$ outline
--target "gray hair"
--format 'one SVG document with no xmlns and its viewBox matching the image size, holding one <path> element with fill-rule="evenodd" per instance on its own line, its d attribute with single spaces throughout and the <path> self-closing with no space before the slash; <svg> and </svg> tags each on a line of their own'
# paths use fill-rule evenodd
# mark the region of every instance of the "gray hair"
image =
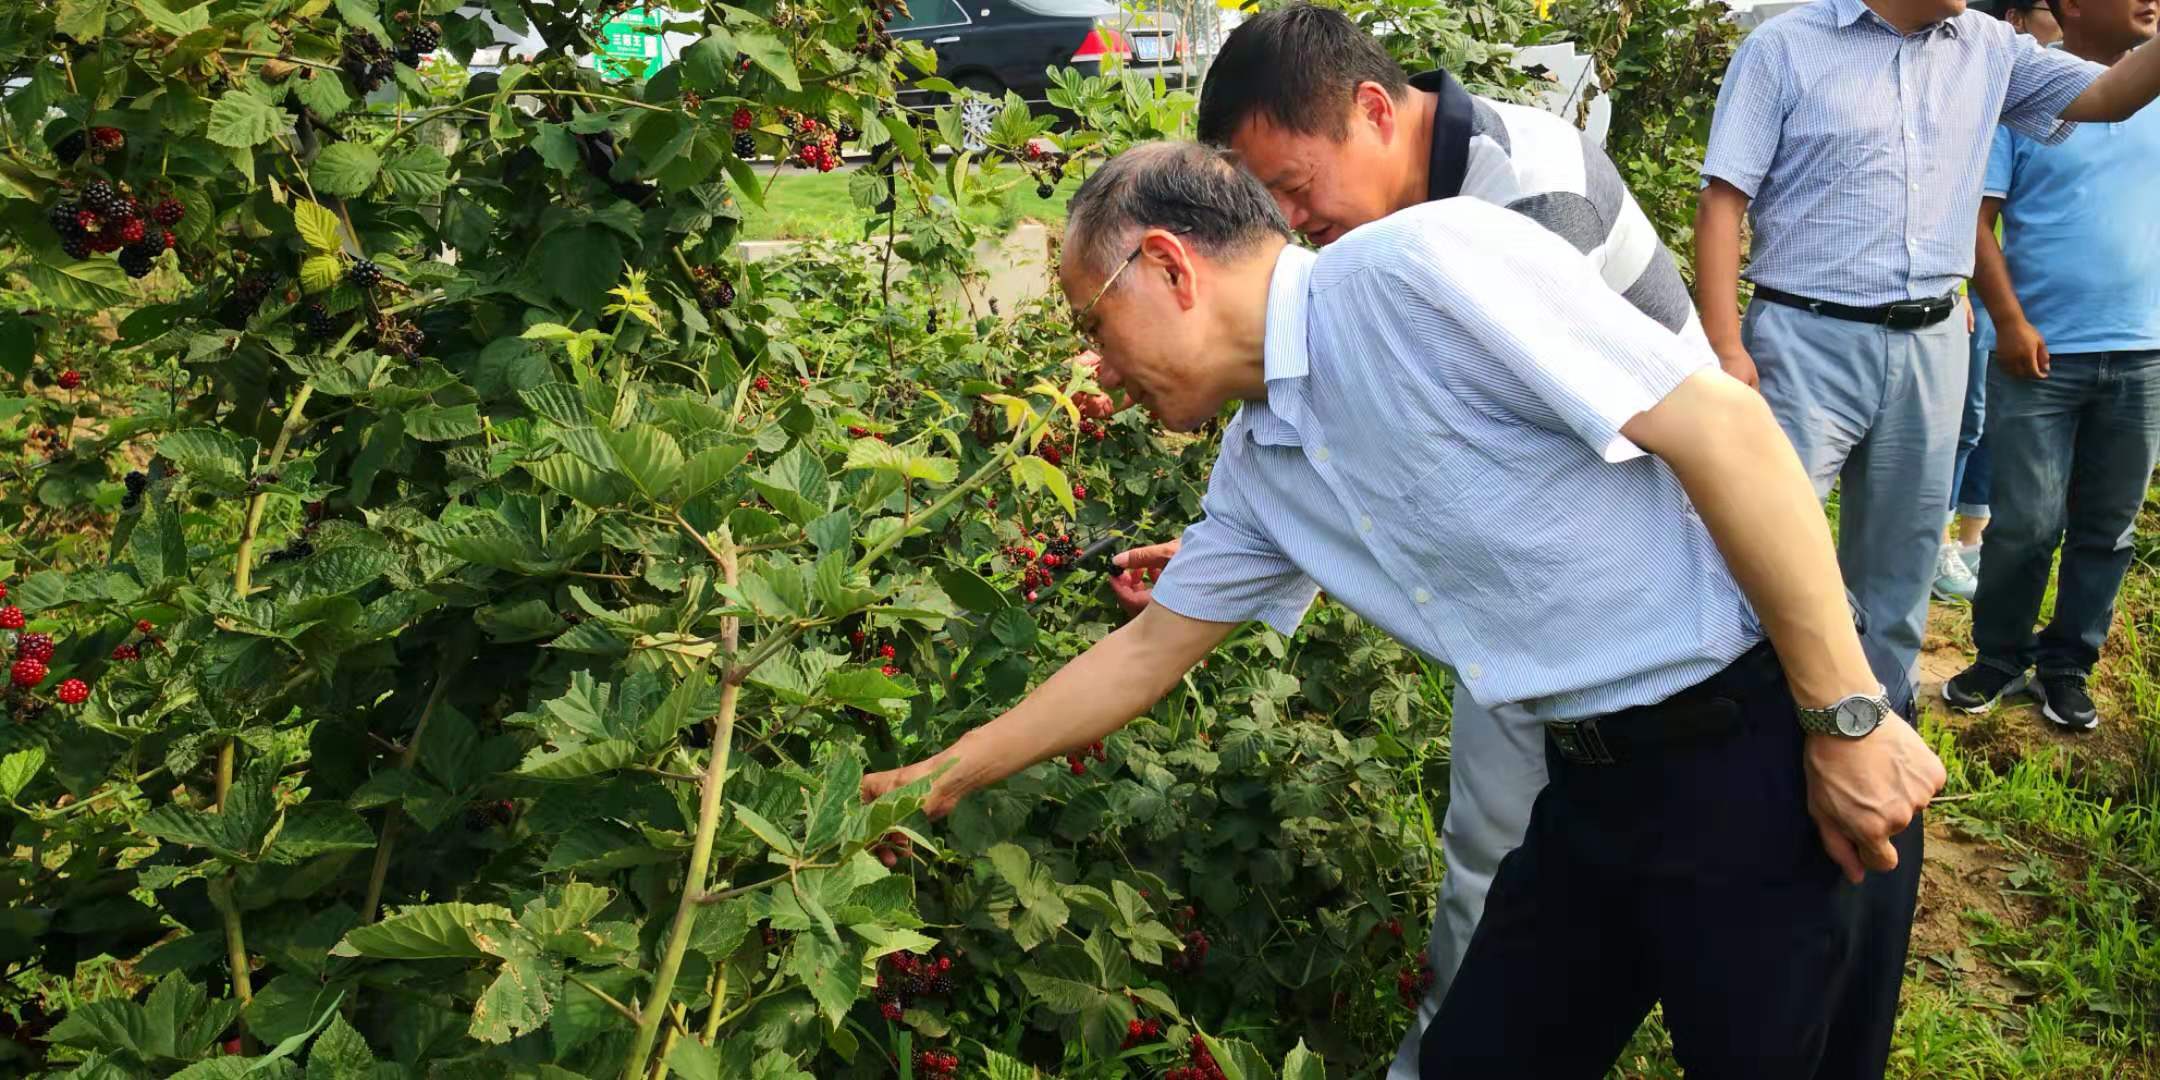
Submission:
<svg viewBox="0 0 2160 1080">
<path fill-rule="evenodd" d="M 1138 145 L 1116 156 L 1087 178 L 1069 202 L 1064 256 L 1100 276 L 1110 275 L 1127 256 L 1137 233 L 1149 228 L 1161 228 L 1180 235 L 1199 253 L 1211 259 L 1232 258 L 1246 253 L 1270 237 L 1289 239 L 1292 231 L 1264 186 L 1223 151 L 1194 142 L 1168 141 Z"/>
</svg>

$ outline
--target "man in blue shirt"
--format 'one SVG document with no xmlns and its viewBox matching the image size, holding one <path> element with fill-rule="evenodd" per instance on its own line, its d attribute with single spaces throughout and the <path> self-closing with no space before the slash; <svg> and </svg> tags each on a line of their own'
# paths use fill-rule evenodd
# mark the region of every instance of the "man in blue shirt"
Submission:
<svg viewBox="0 0 2160 1080">
<path fill-rule="evenodd" d="M 1353 230 L 1317 255 L 1288 243 L 1288 227 L 1262 184 L 1203 146 L 1157 143 L 1121 154 L 1088 179 L 1071 203 L 1059 282 L 1105 372 L 1169 428 L 1192 431 L 1238 400 L 1202 509 L 1146 609 L 1051 677 L 1016 707 L 922 763 L 865 777 L 866 796 L 930 777 L 933 815 L 972 791 L 1110 733 L 1142 713 L 1246 620 L 1293 632 L 1319 590 L 1460 676 L 1463 688 L 1502 719 L 1542 722 L 1550 773 L 1523 844 L 1503 862 L 1456 982 L 1422 1044 L 1421 1075 L 1601 1076 L 1656 1001 L 1691 1073 L 1772 1078 L 1812 1076 L 1848 990 L 1898 969 L 1904 951 L 1872 947 L 1863 871 L 1916 875 L 1918 818 L 1944 771 L 1874 678 L 1807 475 L 1762 398 L 1722 373 L 1704 343 L 1661 326 L 1610 289 L 1576 247 L 1520 215 L 1469 197 L 1426 203 Z M 1589 559 L 1580 579 L 1556 572 Z"/>
<path fill-rule="evenodd" d="M 2086 683 L 2112 623 L 2114 602 L 2131 558 L 2133 529 L 2160 450 L 2160 218 L 2151 201 L 2151 180 L 2160 169 L 2160 112 L 2148 110 L 2121 124 L 2083 125 L 2058 145 L 2042 145 L 2005 127 L 1996 135 L 1979 220 L 1975 287 L 1997 324 L 1996 366 L 1988 375 L 1988 438 L 1993 456 L 1996 514 L 1974 604 L 1974 641 L 1979 661 L 1945 685 L 1945 701 L 1968 711 L 1984 711 L 2003 695 L 2033 687 L 2049 720 L 2068 731 L 2092 730 L 2099 719 Z M 2103 64 L 2117 65 L 2160 29 L 2160 0 L 2056 0 L 2066 51 Z M 2059 545 L 2061 567 L 2054 618 L 2037 637 L 2033 630 Z M 2001 247 L 1994 240 L 1997 215 L 2003 223 Z"/>
<path fill-rule="evenodd" d="M 2041 46 L 1959 0 L 1821 0 L 1764 23 L 1734 54 L 1713 123 L 1697 230 L 1699 301 L 1704 328 L 1729 373 L 1759 383 L 1823 496 L 1841 482 L 1839 557 L 1846 581 L 1892 650 L 1897 673 L 1911 674 L 1924 637 L 1929 587 L 1935 572 L 1970 358 L 1957 289 L 1973 270 L 1972 233 L 1990 136 L 1999 122 L 2046 142 L 2068 134 L 2061 121 L 2125 120 L 2160 93 L 2160 49 L 2142 50 L 2111 70 Z M 1755 226 L 1747 276 L 1757 287 L 1744 325 L 1737 301 L 1743 216 Z"/>
</svg>

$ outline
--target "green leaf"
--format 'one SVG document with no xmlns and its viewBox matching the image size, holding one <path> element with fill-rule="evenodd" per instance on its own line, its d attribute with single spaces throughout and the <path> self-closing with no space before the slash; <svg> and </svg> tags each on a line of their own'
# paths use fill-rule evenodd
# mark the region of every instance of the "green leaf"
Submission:
<svg viewBox="0 0 2160 1080">
<path fill-rule="evenodd" d="M 102 36 L 111 0 L 61 0 L 53 29 L 83 43 L 93 42 Z"/>
<path fill-rule="evenodd" d="M 518 775 L 538 780 L 553 781 L 572 781 L 616 771 L 636 761 L 640 755 L 637 745 L 628 741 L 611 739 L 570 750 L 536 755 L 519 768 Z"/>
<path fill-rule="evenodd" d="M 428 405 L 409 410 L 405 414 L 406 433 L 413 438 L 430 442 L 448 441 L 477 435 L 484 429 L 476 405 L 468 403 L 455 406 Z"/>
<path fill-rule="evenodd" d="M 814 853 L 841 840 L 852 809 L 861 804 L 861 784 L 863 776 L 863 762 L 852 746 L 840 746 L 833 750 L 813 800 L 805 834 L 804 848 Z"/>
<path fill-rule="evenodd" d="M 158 453 L 185 471 L 196 476 L 239 482 L 247 478 L 248 460 L 240 445 L 230 436 L 213 429 L 198 428 L 174 432 L 158 442 Z"/>
<path fill-rule="evenodd" d="M 338 803 L 316 801 L 289 808 L 266 857 L 270 863 L 293 864 L 328 852 L 370 850 L 376 845 L 375 835 L 356 812 Z"/>
<path fill-rule="evenodd" d="M 157 0 L 135 0 L 135 5 L 154 28 L 176 37 L 184 37 L 194 32 L 208 27 L 210 23 L 208 5 L 191 6 L 185 11 L 175 12 Z"/>
<path fill-rule="evenodd" d="M 822 692 L 836 704 L 854 708 L 892 719 L 907 716 L 914 691 L 911 685 L 886 676 L 879 669 L 851 668 L 833 672 L 826 677 Z"/>
<path fill-rule="evenodd" d="M 1029 491 L 1048 490 L 1058 501 L 1068 515 L 1076 512 L 1070 481 L 1060 469 L 1041 457 L 1031 455 L 1015 459 L 1012 469 L 1016 481 Z"/>
<path fill-rule="evenodd" d="M 833 943 L 821 934 L 804 933 L 796 937 L 791 948 L 788 965 L 789 972 L 797 977 L 809 991 L 832 1028 L 837 1028 L 860 991 L 863 966 L 860 953 L 853 947 Z"/>
<path fill-rule="evenodd" d="M 353 27 L 364 30 L 387 42 L 396 40 L 395 36 L 388 32 L 378 18 L 378 10 L 373 0 L 336 0 L 336 7 L 344 22 Z"/>
<path fill-rule="evenodd" d="M 33 747 L 29 749 L 9 754 L 0 761 L 0 797 L 10 801 L 18 797 L 43 766 L 46 756 L 44 749 Z"/>
<path fill-rule="evenodd" d="M 626 498 L 630 492 L 630 485 L 621 475 L 598 468 L 573 453 L 562 452 L 538 461 L 521 462 L 521 466 L 543 484 L 588 506 L 596 508 L 612 507 Z"/>
<path fill-rule="evenodd" d="M 103 259 L 84 260 L 63 265 L 54 265 L 35 259 L 18 263 L 16 268 L 30 281 L 40 295 L 57 307 L 72 310 L 120 307 L 136 301 L 131 286 L 124 273 L 114 261 Z"/>
<path fill-rule="evenodd" d="M 381 168 L 380 156 L 369 146 L 355 142 L 339 142 L 324 148 L 310 167 L 309 180 L 315 191 L 336 196 L 352 197 L 364 194 L 373 184 Z"/>
<path fill-rule="evenodd" d="M 648 424 L 639 424 L 622 431 L 608 433 L 607 440 L 623 473 L 642 494 L 656 501 L 661 500 L 681 475 L 685 462 L 684 455 L 674 439 L 658 427 Z"/>
<path fill-rule="evenodd" d="M 474 1004 L 468 1034 L 481 1041 L 498 1044 L 507 1042 L 521 1034 L 538 1029 L 545 1022 L 560 991 L 563 980 L 559 963 L 539 955 L 537 948 L 513 937 L 502 944 L 515 946 L 504 950 L 510 954 L 497 977 Z"/>
<path fill-rule="evenodd" d="M 536 127 L 532 140 L 532 146 L 546 164 L 555 171 L 564 175 L 570 175 L 582 168 L 583 159 L 577 140 L 563 124 L 542 123 Z"/>
<path fill-rule="evenodd" d="M 303 291 L 309 294 L 319 294 L 335 288 L 344 277 L 343 263 L 336 255 L 317 253 L 304 259 L 299 270 L 299 278 Z"/>
<path fill-rule="evenodd" d="M 949 483 L 957 477 L 958 464 L 951 459 L 922 454 L 877 440 L 864 438 L 851 444 L 845 468 L 851 470 L 872 469 L 909 479 L 938 484 Z"/>
<path fill-rule="evenodd" d="M 741 53 L 750 57 L 753 63 L 770 74 L 788 90 L 799 91 L 801 86 L 792 58 L 785 43 L 775 36 L 761 31 L 739 31 L 734 36 L 736 46 Z"/>
<path fill-rule="evenodd" d="M 433 146 L 420 146 L 403 152 L 384 162 L 381 168 L 381 177 L 392 194 L 407 200 L 433 199 L 449 187 L 449 160 Z"/>
<path fill-rule="evenodd" d="M 341 79 L 326 77 L 293 80 L 293 90 L 303 106 L 325 121 L 333 120 L 352 107 L 353 101 Z"/>
<path fill-rule="evenodd" d="M 598 309 L 606 300 L 606 291 L 619 277 L 623 259 L 622 241 L 612 230 L 595 225 L 560 228 L 549 233 L 534 246 L 527 267 L 562 301 L 580 309 Z"/>
<path fill-rule="evenodd" d="M 732 803 L 738 820 L 770 848 L 784 856 L 792 857 L 798 854 L 798 849 L 790 836 L 761 815 L 739 803 Z"/>
<path fill-rule="evenodd" d="M 967 567 L 946 565 L 933 570 L 934 578 L 949 598 L 962 609 L 978 613 L 995 613 L 1014 606 L 1007 594 Z"/>
<path fill-rule="evenodd" d="M 697 914 L 689 946 L 717 962 L 732 954 L 745 938 L 752 923 L 750 905 L 743 897 L 721 903 L 702 906 Z"/>
<path fill-rule="evenodd" d="M 475 934 L 488 932 L 489 924 L 511 922 L 511 911 L 500 906 L 459 903 L 446 903 L 410 909 L 368 926 L 353 929 L 331 953 L 345 958 L 362 956 L 386 959 L 485 958 L 491 955 L 475 941 Z"/>
<path fill-rule="evenodd" d="M 364 1039 L 342 1016 L 335 1016 L 328 1027 L 315 1041 L 309 1050 L 306 1074 L 307 1080 L 372 1080 L 375 1067 L 375 1060 Z"/>
<path fill-rule="evenodd" d="M 284 127 L 284 115 L 274 106 L 243 90 L 233 90 L 218 99 L 211 109 L 206 133 L 213 142 L 236 149 L 249 149 L 268 141 Z M 191 9 L 207 15 L 207 5 Z"/>
<path fill-rule="evenodd" d="M 322 253 L 334 253 L 340 251 L 342 246 L 339 236 L 339 221 L 334 212 L 313 201 L 302 199 L 293 202 L 294 223 L 300 236 L 311 250 Z"/>
<path fill-rule="evenodd" d="M 1324 1061 L 1308 1049 L 1301 1038 L 1296 1046 L 1286 1056 L 1281 1071 L 1281 1080 L 1328 1080 Z"/>
</svg>

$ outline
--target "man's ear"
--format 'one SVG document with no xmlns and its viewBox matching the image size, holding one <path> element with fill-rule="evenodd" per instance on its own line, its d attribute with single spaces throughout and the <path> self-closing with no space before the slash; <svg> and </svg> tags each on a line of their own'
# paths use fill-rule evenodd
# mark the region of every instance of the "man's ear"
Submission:
<svg viewBox="0 0 2160 1080">
<path fill-rule="evenodd" d="M 1174 297 L 1182 310 L 1190 310 L 1197 302 L 1196 278 L 1197 262 L 1196 255 L 1183 237 L 1162 229 L 1152 229 L 1142 238 L 1142 259 L 1146 272 L 1164 274 Z"/>
<path fill-rule="evenodd" d="M 1352 94 L 1352 122 L 1370 125 L 1383 142 L 1391 142 L 1395 136 L 1399 119 L 1396 100 L 1383 85 L 1372 81 L 1358 83 Z"/>
</svg>

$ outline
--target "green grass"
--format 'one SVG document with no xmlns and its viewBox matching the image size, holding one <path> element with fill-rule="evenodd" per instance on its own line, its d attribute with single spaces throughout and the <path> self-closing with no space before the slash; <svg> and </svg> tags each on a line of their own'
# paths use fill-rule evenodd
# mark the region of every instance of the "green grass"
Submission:
<svg viewBox="0 0 2160 1080">
<path fill-rule="evenodd" d="M 805 239 L 860 240 L 872 215 L 856 206 L 849 193 L 850 172 L 838 171 L 825 174 L 782 174 L 770 186 L 763 208 L 744 202 L 740 240 Z M 1078 187 L 1078 177 L 1068 177 L 1048 200 L 1036 196 L 1034 185 L 1023 179 L 994 204 L 968 207 L 961 216 L 973 224 L 1006 229 L 1024 219 L 1060 224 L 1065 216 L 1065 203 Z M 1017 174 L 1007 169 L 1004 175 L 1009 178 Z"/>
</svg>

